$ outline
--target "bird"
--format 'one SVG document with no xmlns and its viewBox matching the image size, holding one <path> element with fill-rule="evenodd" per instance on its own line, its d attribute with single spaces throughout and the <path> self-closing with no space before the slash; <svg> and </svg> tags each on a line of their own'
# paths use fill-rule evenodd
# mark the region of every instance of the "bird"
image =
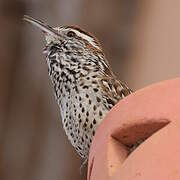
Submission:
<svg viewBox="0 0 180 180">
<path fill-rule="evenodd" d="M 52 27 L 41 21 L 26 15 L 24 15 L 23 19 L 31 24 L 36 26 L 43 32 L 46 43 L 45 48 L 43 49 L 48 67 L 48 73 L 52 82 L 52 86 L 54 90 L 55 99 L 59 107 L 63 126 L 66 134 L 72 145 L 83 160 L 87 162 L 90 147 L 97 128 L 103 120 L 112 107 L 120 100 L 132 93 L 132 91 L 125 83 L 121 82 L 113 72 L 108 61 L 105 56 L 103 49 L 98 39 L 93 35 L 77 26 L 70 25 L 66 26 Z"/>
</svg>

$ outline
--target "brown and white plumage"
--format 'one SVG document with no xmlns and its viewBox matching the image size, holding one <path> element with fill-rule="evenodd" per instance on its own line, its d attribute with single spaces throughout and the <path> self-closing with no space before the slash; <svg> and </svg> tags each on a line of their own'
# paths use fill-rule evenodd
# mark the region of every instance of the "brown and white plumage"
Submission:
<svg viewBox="0 0 180 180">
<path fill-rule="evenodd" d="M 90 146 L 97 127 L 101 122 L 108 112 L 118 101 L 131 93 L 131 91 L 125 84 L 118 80 L 113 73 L 107 60 L 106 59 L 101 46 L 97 39 L 92 35 L 77 27 L 71 26 L 65 26 L 53 28 L 44 23 L 25 15 L 24 19 L 40 28 L 44 33 L 46 41 L 46 46 L 44 49 L 48 66 L 48 70 L 54 89 L 55 97 L 60 109 L 63 126 L 68 137 L 74 147 L 81 157 L 87 159 Z"/>
</svg>

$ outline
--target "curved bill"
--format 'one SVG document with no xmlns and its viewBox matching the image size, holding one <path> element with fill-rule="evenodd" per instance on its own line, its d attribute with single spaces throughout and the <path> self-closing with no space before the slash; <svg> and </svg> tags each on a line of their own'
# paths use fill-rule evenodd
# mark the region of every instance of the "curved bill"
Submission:
<svg viewBox="0 0 180 180">
<path fill-rule="evenodd" d="M 27 15 L 24 15 L 23 20 L 24 20 L 32 24 L 40 29 L 45 33 L 47 33 L 54 36 L 59 36 L 59 34 L 51 27 L 43 22 L 33 18 Z"/>
</svg>

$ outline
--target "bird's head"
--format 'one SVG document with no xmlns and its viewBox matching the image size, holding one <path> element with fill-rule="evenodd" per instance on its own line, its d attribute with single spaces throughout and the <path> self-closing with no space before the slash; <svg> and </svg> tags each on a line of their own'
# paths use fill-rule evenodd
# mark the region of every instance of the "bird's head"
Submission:
<svg viewBox="0 0 180 180">
<path fill-rule="evenodd" d="M 83 30 L 78 27 L 74 26 L 68 26 L 56 27 L 54 28 L 40 21 L 29 16 L 25 15 L 24 18 L 24 20 L 34 25 L 40 29 L 44 33 L 47 47 L 48 46 L 54 44 L 56 44 L 60 46 L 65 44 L 69 51 L 72 51 L 76 53 L 76 52 L 89 51 L 97 52 L 103 54 L 102 48 L 98 40 L 91 34 Z"/>
<path fill-rule="evenodd" d="M 91 34 L 75 26 L 67 26 L 57 27 L 53 28 L 45 23 L 25 15 L 24 20 L 34 25 L 40 29 L 44 34 L 46 42 L 46 45 L 44 49 L 44 53 L 46 54 L 48 66 L 51 71 L 53 65 L 58 65 L 62 71 L 65 68 L 76 69 L 76 71 L 84 69 L 90 69 L 98 73 L 103 72 L 103 74 L 112 74 L 109 64 L 105 57 L 101 46 L 98 40 Z"/>
</svg>

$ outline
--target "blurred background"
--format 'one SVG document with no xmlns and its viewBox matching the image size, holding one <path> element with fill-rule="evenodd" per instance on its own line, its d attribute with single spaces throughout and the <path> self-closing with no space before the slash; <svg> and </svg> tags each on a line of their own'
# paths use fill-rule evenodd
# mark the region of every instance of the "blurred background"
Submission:
<svg viewBox="0 0 180 180">
<path fill-rule="evenodd" d="M 39 30 L 22 21 L 23 14 L 27 14 L 47 22 L 52 26 L 71 25 L 78 25 L 96 35 L 103 45 L 106 56 L 112 66 L 113 70 L 121 80 L 126 82 L 132 89 L 137 90 L 155 82 L 180 76 L 180 49 L 179 45 L 180 39 L 180 13 L 179 9 L 180 5 L 180 1 L 160 0 L 153 0 L 149 1 L 145 0 L 118 0 L 114 1 L 102 0 L 75 0 L 56 0 L 52 1 L 44 0 L 1 0 L 0 3 L 0 115 L 0 180 L 66 180 L 75 179 L 82 180 L 86 179 L 86 168 L 81 176 L 79 172 L 80 159 L 68 141 L 61 124 L 60 114 L 53 95 L 50 81 L 48 76 L 46 63 L 42 54 L 42 49 L 44 46 L 44 40 L 42 35 Z"/>
</svg>

